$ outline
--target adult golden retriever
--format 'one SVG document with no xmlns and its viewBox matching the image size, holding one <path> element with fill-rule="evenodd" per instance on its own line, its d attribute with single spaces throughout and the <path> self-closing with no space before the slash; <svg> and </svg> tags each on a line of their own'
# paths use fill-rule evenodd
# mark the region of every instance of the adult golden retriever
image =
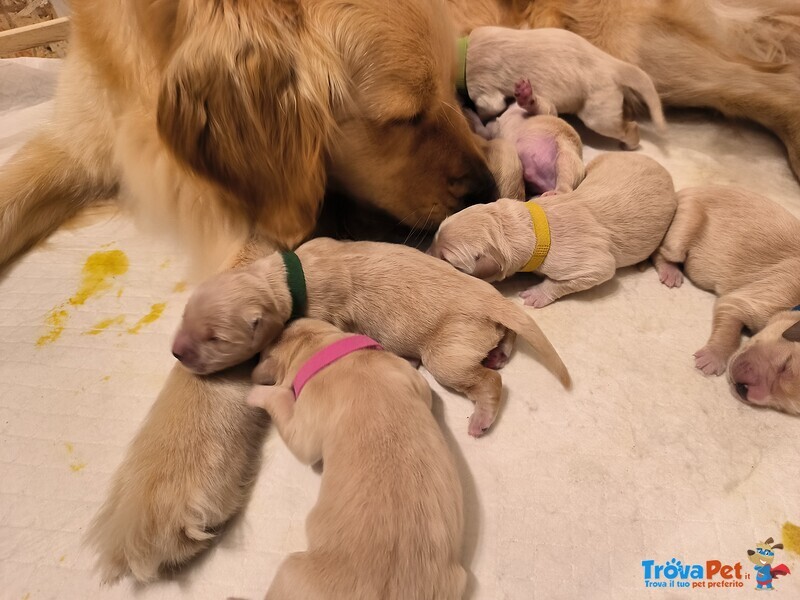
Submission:
<svg viewBox="0 0 800 600">
<path fill-rule="evenodd" d="M 118 194 L 145 221 L 171 224 L 205 264 L 224 265 L 259 254 L 259 246 L 246 243 L 255 236 L 282 246 L 294 246 L 312 230 L 326 188 L 333 188 L 402 220 L 436 226 L 448 213 L 491 195 L 492 180 L 454 97 L 454 35 L 447 9 L 462 33 L 476 25 L 553 26 L 570 28 L 612 54 L 640 65 L 651 75 L 667 104 L 716 107 L 726 114 L 754 119 L 775 131 L 786 143 L 795 172 L 800 171 L 800 110 L 796 105 L 800 84 L 794 60 L 800 52 L 797 32 L 798 10 L 789 0 L 707 2 L 698 0 L 211 0 L 73 0 L 74 32 L 59 91 L 54 120 L 0 170 L 0 266 L 87 205 Z M 156 577 L 161 566 L 181 564 L 208 545 L 217 528 L 243 507 L 252 478 L 264 425 L 243 402 L 249 386 L 246 369 L 200 379 L 177 367 L 171 374 L 115 478 L 110 495 L 91 529 L 103 578 L 111 581 L 129 572 L 142 581 Z"/>
</svg>

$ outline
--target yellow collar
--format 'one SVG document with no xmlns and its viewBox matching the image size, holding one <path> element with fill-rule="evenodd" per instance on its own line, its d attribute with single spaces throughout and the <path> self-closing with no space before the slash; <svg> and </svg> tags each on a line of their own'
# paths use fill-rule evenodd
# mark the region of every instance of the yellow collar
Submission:
<svg viewBox="0 0 800 600">
<path fill-rule="evenodd" d="M 541 206 L 531 201 L 524 203 L 531 216 L 533 229 L 536 240 L 536 244 L 530 260 L 520 269 L 520 272 L 533 272 L 541 266 L 545 259 L 549 251 L 551 243 L 551 238 L 549 225 L 544 211 Z"/>
</svg>

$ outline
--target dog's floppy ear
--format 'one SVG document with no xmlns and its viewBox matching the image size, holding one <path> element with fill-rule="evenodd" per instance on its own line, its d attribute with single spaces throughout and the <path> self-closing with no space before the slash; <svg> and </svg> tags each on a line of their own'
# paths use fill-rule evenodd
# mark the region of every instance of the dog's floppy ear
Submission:
<svg viewBox="0 0 800 600">
<path fill-rule="evenodd" d="M 784 331 L 783 336 L 786 340 L 794 342 L 800 342 L 800 321 L 799 321 Z"/>
<path fill-rule="evenodd" d="M 773 550 L 776 549 L 783 549 L 784 547 L 782 543 L 780 543 L 772 545 L 771 549 Z"/>
<path fill-rule="evenodd" d="M 189 0 L 182 4 L 175 35 L 176 43 L 169 60 L 158 99 L 157 121 L 159 134 L 180 161 L 233 193 L 257 224 L 258 231 L 282 247 L 296 246 L 313 228 L 324 193 L 326 151 L 335 126 L 332 105 L 345 86 L 339 85 L 342 68 L 326 42 L 309 26 L 299 3 L 246 0 Z"/>
<path fill-rule="evenodd" d="M 496 260 L 487 254 L 483 254 L 476 259 L 474 268 L 472 272 L 472 276 L 482 279 L 486 279 L 492 277 L 494 277 L 499 274 L 501 270 L 500 266 Z"/>
</svg>

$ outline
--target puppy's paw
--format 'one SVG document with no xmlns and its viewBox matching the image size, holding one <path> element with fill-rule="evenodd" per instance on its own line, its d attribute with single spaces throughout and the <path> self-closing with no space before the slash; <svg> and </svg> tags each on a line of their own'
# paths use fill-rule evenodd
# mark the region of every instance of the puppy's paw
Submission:
<svg viewBox="0 0 800 600">
<path fill-rule="evenodd" d="M 713 375 L 718 376 L 723 374 L 726 369 L 726 360 L 720 356 L 712 349 L 707 346 L 697 351 L 694 355 L 696 368 L 703 372 L 704 375 L 709 376 Z"/>
<path fill-rule="evenodd" d="M 495 419 L 495 415 L 493 415 L 484 409 L 476 408 L 470 418 L 468 430 L 469 435 L 476 438 L 481 437 L 491 426 Z"/>
<path fill-rule="evenodd" d="M 537 285 L 520 293 L 520 297 L 524 299 L 524 304 L 536 308 L 541 308 L 551 304 L 554 300 L 545 294 Z"/>
<path fill-rule="evenodd" d="M 679 266 L 673 263 L 665 262 L 656 267 L 661 283 L 670 288 L 676 288 L 681 286 L 684 281 L 684 275 Z"/>
<path fill-rule="evenodd" d="M 486 358 L 482 361 L 482 365 L 487 368 L 495 370 L 499 370 L 506 366 L 509 361 L 509 356 L 498 346 L 490 351 Z"/>
</svg>

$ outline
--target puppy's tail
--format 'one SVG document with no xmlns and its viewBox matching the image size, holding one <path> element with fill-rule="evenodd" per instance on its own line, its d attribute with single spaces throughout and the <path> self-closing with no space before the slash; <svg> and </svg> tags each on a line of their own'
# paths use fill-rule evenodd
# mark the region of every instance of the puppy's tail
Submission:
<svg viewBox="0 0 800 600">
<path fill-rule="evenodd" d="M 662 104 L 653 82 L 651 78 L 640 68 L 632 64 L 620 61 L 615 77 L 617 84 L 633 91 L 643 100 L 649 111 L 651 119 L 658 130 L 662 132 L 666 130 L 666 123 L 663 112 Z"/>
<path fill-rule="evenodd" d="M 559 380 L 566 389 L 571 388 L 572 382 L 567 368 L 551 343 L 532 318 L 524 312 L 521 308 L 503 297 L 495 309 L 495 317 L 500 324 L 514 331 L 524 338 L 535 350 L 543 363 Z"/>
</svg>

